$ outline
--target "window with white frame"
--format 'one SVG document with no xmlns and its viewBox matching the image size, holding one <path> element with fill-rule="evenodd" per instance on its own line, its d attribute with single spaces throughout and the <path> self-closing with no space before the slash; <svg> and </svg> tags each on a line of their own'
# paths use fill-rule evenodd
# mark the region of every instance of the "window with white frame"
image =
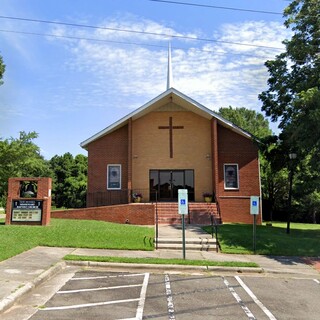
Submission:
<svg viewBox="0 0 320 320">
<path fill-rule="evenodd" d="M 107 189 L 110 190 L 120 190 L 121 188 L 121 165 L 119 164 L 111 164 L 107 165 Z"/>
<path fill-rule="evenodd" d="M 224 164 L 224 185 L 225 189 L 239 189 L 239 175 L 238 164 Z"/>
</svg>

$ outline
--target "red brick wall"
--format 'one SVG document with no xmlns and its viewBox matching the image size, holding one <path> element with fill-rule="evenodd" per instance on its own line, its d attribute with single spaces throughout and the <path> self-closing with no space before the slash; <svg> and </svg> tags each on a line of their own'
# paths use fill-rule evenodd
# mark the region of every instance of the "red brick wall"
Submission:
<svg viewBox="0 0 320 320">
<path fill-rule="evenodd" d="M 51 218 L 70 219 L 75 219 L 94 220 L 105 221 L 124 224 L 128 223 L 136 225 L 154 225 L 155 221 L 154 204 L 138 204 L 134 204 L 120 205 L 113 206 L 95 207 L 78 209 L 68 210 L 63 210 L 55 211 L 51 212 Z"/>
<path fill-rule="evenodd" d="M 107 164 L 121 164 L 122 173 L 121 186 L 122 189 L 127 189 L 128 185 L 128 127 L 127 125 L 93 142 L 88 145 L 88 193 L 97 192 L 102 192 L 107 191 Z M 88 207 L 92 205 L 87 202 Z"/>
<path fill-rule="evenodd" d="M 211 132 L 213 143 L 215 140 L 215 133 L 217 132 L 218 139 L 217 144 L 217 153 L 213 147 L 212 154 L 213 168 L 218 167 L 218 173 L 209 176 L 214 178 L 212 184 L 216 186 L 215 190 L 220 205 L 222 222 L 248 222 L 248 214 L 251 220 L 249 209 L 251 195 L 260 195 L 258 153 L 258 149 L 252 140 L 218 124 L 216 129 Z M 129 180 L 128 175 L 129 162 L 128 158 L 131 148 L 128 142 L 129 133 L 128 124 L 103 137 L 93 142 L 88 145 L 88 193 L 107 191 L 107 164 L 122 164 L 122 189 L 127 189 Z M 239 190 L 224 190 L 224 163 L 236 163 L 239 167 Z M 166 165 L 154 167 L 168 167 L 172 168 L 178 163 L 174 162 Z M 95 204 L 89 202 L 89 196 L 87 206 L 90 207 Z M 196 182 L 196 188 L 199 189 L 199 179 Z M 261 214 L 259 218 L 261 222 Z"/>
<path fill-rule="evenodd" d="M 253 141 L 219 125 L 218 130 L 219 166 L 219 184 L 218 199 L 220 207 L 222 222 L 235 222 L 252 223 L 252 217 L 250 214 L 250 196 L 260 196 L 259 166 L 258 155 L 258 147 Z M 224 164 L 228 163 L 238 164 L 239 172 L 239 190 L 225 190 L 224 185 Z M 261 222 L 261 213 L 258 219 L 259 224 Z"/>
</svg>

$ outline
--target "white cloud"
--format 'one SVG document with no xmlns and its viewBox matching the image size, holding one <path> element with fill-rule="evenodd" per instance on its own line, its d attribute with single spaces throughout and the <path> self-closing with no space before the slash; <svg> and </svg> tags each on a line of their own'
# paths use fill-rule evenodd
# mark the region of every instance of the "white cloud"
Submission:
<svg viewBox="0 0 320 320">
<path fill-rule="evenodd" d="M 208 107 L 216 110 L 220 107 L 239 106 L 260 110 L 260 103 L 257 96 L 265 88 L 268 75 L 264 63 L 267 59 L 271 59 L 281 51 L 265 48 L 272 47 L 280 48 L 284 46 L 281 43 L 287 35 L 287 31 L 279 22 L 249 21 L 241 23 L 223 25 L 221 29 L 215 31 L 214 36 L 217 42 L 205 43 L 198 41 L 173 40 L 172 57 L 174 87 Z M 110 100 L 116 100 L 119 107 L 137 107 L 165 90 L 166 86 L 167 58 L 167 38 L 150 35 L 120 32 L 109 30 L 81 30 L 79 34 L 77 29 L 58 28 L 59 35 L 71 35 L 86 38 L 94 38 L 101 37 L 106 40 L 138 42 L 142 44 L 160 44 L 163 48 L 140 45 L 134 45 L 83 40 L 77 41 L 67 41 L 67 45 L 73 56 L 72 60 L 67 62 L 69 68 L 85 75 L 92 84 L 87 87 L 88 92 L 82 95 L 88 104 L 103 107 L 105 102 L 105 107 L 111 106 Z M 177 31 L 155 22 L 130 15 L 123 18 L 118 17 L 109 21 L 104 21 L 101 26 L 107 28 L 116 28 L 146 32 L 183 35 Z M 196 36 L 196 33 L 187 31 L 186 35 Z M 244 46 L 239 44 L 252 44 L 260 47 Z"/>
</svg>

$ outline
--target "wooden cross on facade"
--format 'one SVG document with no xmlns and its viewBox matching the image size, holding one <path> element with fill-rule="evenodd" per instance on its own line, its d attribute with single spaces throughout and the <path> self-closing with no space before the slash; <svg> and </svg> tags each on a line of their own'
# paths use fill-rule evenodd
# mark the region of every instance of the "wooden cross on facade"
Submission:
<svg viewBox="0 0 320 320">
<path fill-rule="evenodd" d="M 173 121 L 172 117 L 169 117 L 169 126 L 159 126 L 158 129 L 169 129 L 169 144 L 170 154 L 170 158 L 173 158 L 173 130 L 176 129 L 184 129 L 184 126 L 173 126 Z"/>
</svg>

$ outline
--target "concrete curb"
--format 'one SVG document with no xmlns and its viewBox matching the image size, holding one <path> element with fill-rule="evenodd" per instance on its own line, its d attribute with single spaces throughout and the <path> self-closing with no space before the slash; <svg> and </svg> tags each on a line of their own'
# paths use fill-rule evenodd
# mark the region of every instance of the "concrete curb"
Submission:
<svg viewBox="0 0 320 320">
<path fill-rule="evenodd" d="M 33 289 L 38 286 L 42 283 L 47 280 L 55 274 L 62 270 L 66 265 L 64 261 L 58 263 L 42 273 L 37 277 L 33 280 L 24 284 L 15 291 L 5 298 L 0 301 L 0 314 L 9 308 L 25 294 L 29 292 Z"/>
<path fill-rule="evenodd" d="M 174 265 L 152 264 L 145 264 L 123 263 L 100 262 L 86 261 L 65 261 L 66 265 L 78 266 L 87 267 L 98 267 L 111 268 L 124 269 L 127 271 L 130 267 L 130 269 L 143 270 L 150 270 L 154 271 L 157 270 L 171 272 L 173 271 L 178 272 L 217 272 L 224 273 L 222 272 L 245 273 L 264 273 L 263 268 L 245 267 L 232 267 L 210 266 L 200 266 L 178 265 Z"/>
</svg>

